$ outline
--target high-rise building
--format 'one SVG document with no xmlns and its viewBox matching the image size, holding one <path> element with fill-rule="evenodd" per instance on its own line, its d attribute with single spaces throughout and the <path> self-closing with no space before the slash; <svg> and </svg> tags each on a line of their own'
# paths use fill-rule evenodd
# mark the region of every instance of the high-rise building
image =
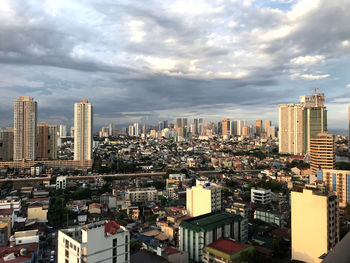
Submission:
<svg viewBox="0 0 350 263">
<path fill-rule="evenodd" d="M 310 145 L 310 163 L 312 175 L 316 175 L 317 170 L 324 169 L 334 169 L 335 159 L 335 142 L 334 135 L 329 134 L 325 133 L 319 133 L 315 138 L 311 138 Z"/>
<path fill-rule="evenodd" d="M 271 203 L 271 191 L 270 189 L 256 188 L 251 188 L 251 202 L 254 203 L 265 205 Z"/>
<path fill-rule="evenodd" d="M 73 125 L 70 129 L 70 135 L 73 139 L 74 137 L 74 127 Z"/>
<path fill-rule="evenodd" d="M 109 127 L 102 127 L 100 133 L 99 131 L 99 136 L 100 138 L 104 138 L 109 136 Z"/>
<path fill-rule="evenodd" d="M 304 128 L 303 121 L 304 123 L 303 114 L 303 106 L 296 104 L 286 104 L 279 106 L 279 153 L 303 154 L 303 136 Z"/>
<path fill-rule="evenodd" d="M 256 126 L 255 135 L 261 137 L 261 135 L 263 131 L 262 120 L 256 120 Z"/>
<path fill-rule="evenodd" d="M 134 136 L 139 136 L 139 124 L 138 123 L 134 123 L 133 125 L 134 129 Z"/>
<path fill-rule="evenodd" d="M 339 210 L 337 196 L 332 193 L 328 195 L 320 192 L 316 189 L 303 189 L 303 192 L 291 191 L 291 226 L 292 248 L 292 260 L 296 260 L 304 262 L 322 262 L 320 257 L 326 255 L 336 244 L 339 240 Z"/>
<path fill-rule="evenodd" d="M 108 128 L 108 134 L 109 136 L 113 136 L 114 124 L 113 123 L 109 123 Z"/>
<path fill-rule="evenodd" d="M 37 140 L 37 102 L 30 97 L 22 97 L 20 96 L 14 103 L 14 160 L 36 160 Z"/>
<path fill-rule="evenodd" d="M 276 127 L 274 126 L 269 126 L 268 130 L 267 131 L 266 135 L 268 138 L 275 139 L 276 137 Z"/>
<path fill-rule="evenodd" d="M 169 124 L 168 126 L 168 120 L 164 120 L 163 123 L 163 128 L 168 128 Z"/>
<path fill-rule="evenodd" d="M 194 119 L 194 124 L 193 122 L 194 126 L 194 131 L 192 133 L 196 135 L 200 134 L 199 133 L 199 124 L 198 119 Z"/>
<path fill-rule="evenodd" d="M 269 128 L 271 125 L 271 121 L 269 120 L 265 120 L 264 126 L 264 130 L 267 135 Z"/>
<path fill-rule="evenodd" d="M 230 119 L 228 118 L 226 118 L 222 120 L 222 135 L 230 135 L 231 128 L 230 127 Z"/>
<path fill-rule="evenodd" d="M 345 208 L 349 203 L 350 205 L 350 171 L 348 170 L 323 169 L 318 171 L 317 172 L 317 180 L 322 181 L 326 184 L 325 185 L 329 191 L 332 191 L 336 193 L 339 201 L 339 206 L 343 208 Z"/>
<path fill-rule="evenodd" d="M 59 137 L 62 138 L 66 138 L 67 134 L 67 126 L 62 124 L 60 124 L 59 129 L 60 127 L 59 133 Z"/>
<path fill-rule="evenodd" d="M 57 159 L 57 125 L 51 125 L 45 122 L 41 122 L 38 124 L 37 131 L 38 131 L 37 138 L 38 145 L 37 152 L 37 158 L 43 160 L 49 160 L 47 159 L 53 160 Z"/>
<path fill-rule="evenodd" d="M 300 96 L 300 104 L 284 104 L 279 106 L 279 153 L 301 154 L 310 153 L 310 139 L 314 137 L 319 133 L 327 131 L 327 111 L 324 105 L 324 94 L 318 94 L 316 93 L 310 96 Z"/>
<path fill-rule="evenodd" d="M 74 160 L 80 160 L 78 161 L 88 160 L 92 159 L 92 139 L 93 117 L 93 108 L 91 104 L 87 99 L 82 99 L 80 103 L 75 103 L 74 106 Z"/>
<path fill-rule="evenodd" d="M 242 133 L 243 127 L 247 126 L 247 124 L 246 126 L 247 122 L 242 120 L 237 120 L 237 134 L 238 136 L 242 136 Z"/>
<path fill-rule="evenodd" d="M 82 226 L 78 226 L 66 229 L 58 230 L 58 250 L 57 263 L 75 262 L 96 263 L 94 262 L 115 263 L 119 263 L 130 262 L 130 235 L 128 230 L 114 221 L 101 221 Z"/>
<path fill-rule="evenodd" d="M 221 187 L 214 184 L 206 183 L 208 184 L 201 185 L 197 184 L 197 185 L 191 188 L 187 188 L 186 193 L 186 208 L 189 215 L 193 217 L 221 210 Z"/>
<path fill-rule="evenodd" d="M 135 136 L 135 130 L 134 132 L 135 129 L 133 125 L 129 125 L 128 130 L 128 135 L 131 136 Z"/>
<path fill-rule="evenodd" d="M 182 118 L 177 118 L 176 120 L 176 124 L 177 128 L 182 127 L 183 127 Z"/>
<path fill-rule="evenodd" d="M 0 130 L 0 161 L 11 161 L 13 160 L 14 138 L 14 132 L 13 128 L 6 128 L 8 129 Z"/>
<path fill-rule="evenodd" d="M 236 136 L 237 134 L 237 122 L 238 121 L 234 120 L 232 121 L 231 121 L 230 125 L 231 131 L 231 135 Z"/>
</svg>

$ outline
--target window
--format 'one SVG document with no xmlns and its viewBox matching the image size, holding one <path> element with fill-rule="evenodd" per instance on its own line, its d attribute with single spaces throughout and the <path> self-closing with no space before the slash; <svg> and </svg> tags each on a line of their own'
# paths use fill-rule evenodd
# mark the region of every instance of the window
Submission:
<svg viewBox="0 0 350 263">
<path fill-rule="evenodd" d="M 117 238 L 113 239 L 113 247 L 116 247 L 117 245 Z"/>
<path fill-rule="evenodd" d="M 67 250 L 65 250 L 65 257 L 68 258 L 69 258 L 69 251 Z"/>
<path fill-rule="evenodd" d="M 126 243 L 125 248 L 125 252 L 128 252 L 128 245 Z"/>
<path fill-rule="evenodd" d="M 128 261 L 128 253 L 126 253 L 125 256 L 125 261 Z"/>
<path fill-rule="evenodd" d="M 125 243 L 128 243 L 128 235 L 126 235 L 125 238 Z"/>
</svg>

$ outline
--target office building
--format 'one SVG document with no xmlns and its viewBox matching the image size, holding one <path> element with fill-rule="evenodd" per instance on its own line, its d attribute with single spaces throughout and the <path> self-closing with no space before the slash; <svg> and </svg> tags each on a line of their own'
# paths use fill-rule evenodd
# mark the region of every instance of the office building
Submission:
<svg viewBox="0 0 350 263">
<path fill-rule="evenodd" d="M 70 137 L 73 138 L 74 138 L 74 126 L 70 128 Z"/>
<path fill-rule="evenodd" d="M 92 160 L 92 142 L 93 136 L 92 138 L 93 118 L 93 108 L 91 104 L 87 99 L 82 99 L 80 103 L 75 103 L 74 106 L 74 160 L 80 160 L 78 161 L 88 160 Z"/>
<path fill-rule="evenodd" d="M 271 191 L 270 189 L 256 188 L 251 188 L 251 202 L 254 203 L 265 205 L 271 203 Z"/>
<path fill-rule="evenodd" d="M 194 124 L 193 122 L 194 126 L 193 125 L 194 129 L 192 133 L 195 135 L 198 135 L 199 133 L 199 124 L 198 119 L 194 119 Z"/>
<path fill-rule="evenodd" d="M 230 135 L 231 128 L 230 127 L 230 119 L 226 118 L 222 120 L 222 135 Z"/>
<path fill-rule="evenodd" d="M 13 128 L 7 128 L 3 130 L 0 130 L 0 161 L 11 161 L 13 160 L 14 138 L 14 132 Z"/>
<path fill-rule="evenodd" d="M 94 263 L 98 262 L 109 263 L 125 263 L 130 262 L 130 236 L 129 232 L 125 227 L 121 226 L 114 221 L 101 221 L 99 222 L 93 223 L 83 226 L 75 227 L 64 229 L 58 231 L 58 251 L 57 262 L 60 263 L 74 262 L 81 263 Z"/>
<path fill-rule="evenodd" d="M 208 183 L 202 184 L 204 185 L 198 184 L 191 188 L 186 188 L 186 208 L 190 216 L 194 217 L 205 214 L 221 210 L 222 197 L 221 192 L 221 187 L 214 184 Z"/>
<path fill-rule="evenodd" d="M 336 195 L 332 194 L 324 194 L 315 189 L 306 189 L 307 188 L 301 190 L 303 192 L 291 191 L 291 215 L 292 259 L 304 262 L 321 262 L 323 257 L 329 252 L 330 252 L 339 240 L 339 214 L 338 201 Z"/>
<path fill-rule="evenodd" d="M 255 135 L 259 137 L 261 137 L 263 130 L 263 124 L 262 120 L 256 120 L 255 127 Z"/>
<path fill-rule="evenodd" d="M 41 122 L 38 124 L 37 131 L 38 131 L 37 140 L 38 144 L 37 149 L 37 158 L 41 160 L 53 160 L 57 159 L 57 125 L 51 125 L 45 122 Z"/>
<path fill-rule="evenodd" d="M 204 248 L 210 244 L 221 238 L 231 238 L 238 242 L 245 243 L 248 238 L 248 219 L 244 218 L 240 216 L 227 213 L 210 213 L 184 220 L 179 225 L 179 234 L 180 244 L 179 246 L 180 250 L 188 252 L 189 258 L 194 261 L 199 262 L 203 261 L 204 252 Z"/>
<path fill-rule="evenodd" d="M 329 191 L 333 191 L 337 194 L 339 205 L 339 206 L 344 208 L 345 207 L 349 204 L 350 204 L 350 171 L 348 170 L 323 169 L 318 171 L 317 172 L 317 180 L 322 181 L 326 184 L 325 185 Z"/>
<path fill-rule="evenodd" d="M 187 129 L 188 127 L 188 119 L 186 118 L 182 118 L 182 126 Z"/>
<path fill-rule="evenodd" d="M 231 131 L 231 135 L 236 136 L 237 136 L 237 122 L 238 121 L 234 120 L 232 121 L 231 121 L 230 125 Z"/>
<path fill-rule="evenodd" d="M 37 141 L 37 102 L 30 97 L 20 97 L 14 102 L 14 156 L 13 158 L 15 161 L 20 160 L 29 160 L 33 161 L 36 159 Z"/>
<path fill-rule="evenodd" d="M 310 142 L 311 138 L 316 137 L 318 133 L 327 132 L 327 111 L 324 105 L 324 94 L 315 93 L 310 96 L 300 96 L 300 104 L 284 104 L 279 106 L 279 152 L 300 155 L 305 154 L 310 152 Z"/>
<path fill-rule="evenodd" d="M 100 132 L 99 133 L 99 137 L 101 138 L 105 138 L 109 136 L 109 127 L 102 127 Z"/>
<path fill-rule="evenodd" d="M 318 135 L 310 140 L 310 163 L 312 175 L 316 175 L 317 170 L 324 169 L 334 169 L 335 159 L 335 142 L 334 135 L 329 134 L 325 133 L 319 133 Z"/>
<path fill-rule="evenodd" d="M 176 124 L 177 128 L 182 127 L 183 127 L 182 120 L 182 118 L 177 118 L 176 120 Z"/>
</svg>

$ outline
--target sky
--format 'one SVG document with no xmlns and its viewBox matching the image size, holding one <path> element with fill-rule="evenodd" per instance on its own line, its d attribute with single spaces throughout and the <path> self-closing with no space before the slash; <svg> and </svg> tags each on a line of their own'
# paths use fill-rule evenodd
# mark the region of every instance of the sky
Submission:
<svg viewBox="0 0 350 263">
<path fill-rule="evenodd" d="M 325 93 L 329 128 L 347 128 L 347 105 L 350 101 L 350 0 L 299 0 L 225 0 L 192 1 L 188 0 L 117 0 L 46 0 L 0 0 L 0 126 L 13 126 L 13 102 L 19 96 L 32 96 L 38 103 L 39 120 L 51 123 L 73 125 L 73 104 L 86 97 L 94 106 L 94 127 L 104 126 L 110 122 L 120 126 L 135 122 L 152 124 L 164 119 L 172 120 L 177 117 L 201 118 L 217 121 L 223 118 L 254 120 L 259 119 L 270 119 L 277 125 L 279 104 L 298 102 L 299 96 L 312 94 L 314 87 Z"/>
</svg>

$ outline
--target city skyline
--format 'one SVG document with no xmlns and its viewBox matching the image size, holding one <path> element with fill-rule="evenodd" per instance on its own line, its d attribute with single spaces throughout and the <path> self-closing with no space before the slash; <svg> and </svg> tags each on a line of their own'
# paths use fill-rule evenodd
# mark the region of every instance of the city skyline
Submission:
<svg viewBox="0 0 350 263">
<path fill-rule="evenodd" d="M 256 119 L 278 121 L 277 105 L 297 101 L 300 95 L 309 94 L 316 87 L 327 96 L 326 104 L 329 111 L 329 127 L 346 129 L 347 109 L 350 94 L 347 68 L 350 45 L 349 27 L 347 20 L 350 2 L 344 1 L 305 1 L 222 1 L 164 2 L 154 1 L 150 2 L 116 3 L 107 1 L 96 3 L 88 2 L 48 1 L 40 5 L 31 1 L 3 1 L 0 10 L 0 37 L 8 41 L 0 46 L 0 61 L 2 68 L 0 75 L 1 106 L 0 127 L 10 126 L 12 113 L 10 106 L 19 95 L 34 97 L 41 106 L 38 121 L 67 124 L 72 123 L 73 109 L 69 106 L 82 97 L 86 97 L 94 104 L 96 111 L 94 118 L 97 127 L 111 122 L 116 124 L 139 123 L 153 123 L 162 119 L 174 119 L 179 116 L 219 120 L 223 117 L 252 120 L 251 115 Z"/>
</svg>

